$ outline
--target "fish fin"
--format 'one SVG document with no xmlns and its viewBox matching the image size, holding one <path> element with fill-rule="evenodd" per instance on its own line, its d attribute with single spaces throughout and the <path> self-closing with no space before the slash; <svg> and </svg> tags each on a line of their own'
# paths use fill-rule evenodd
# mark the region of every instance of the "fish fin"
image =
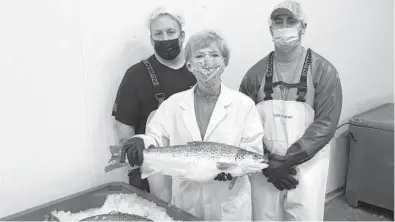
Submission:
<svg viewBox="0 0 395 222">
<path fill-rule="evenodd" d="M 236 164 L 221 162 L 217 162 L 216 166 L 218 170 L 223 171 L 229 171 L 237 166 Z"/>
<path fill-rule="evenodd" d="M 234 187 L 235 183 L 238 178 L 239 177 L 233 177 L 233 178 L 230 182 L 228 186 L 229 191 L 230 190 Z"/>
<path fill-rule="evenodd" d="M 147 167 L 141 167 L 141 178 L 144 179 L 156 173 L 157 173 L 157 171 Z"/>
</svg>

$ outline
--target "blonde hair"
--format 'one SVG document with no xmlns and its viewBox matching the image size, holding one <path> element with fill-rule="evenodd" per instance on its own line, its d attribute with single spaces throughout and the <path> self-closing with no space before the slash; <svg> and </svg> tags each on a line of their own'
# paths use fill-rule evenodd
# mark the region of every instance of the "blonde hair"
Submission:
<svg viewBox="0 0 395 222">
<path fill-rule="evenodd" d="M 225 66 L 227 66 L 229 62 L 230 54 L 229 48 L 228 47 L 225 41 L 217 32 L 210 30 L 206 30 L 199 32 L 191 36 L 186 45 L 185 50 L 185 58 L 186 62 L 190 61 L 190 60 L 193 55 L 197 50 L 205 48 L 211 45 L 212 43 L 216 43 L 218 46 L 221 54 L 224 59 L 225 57 Z"/>
</svg>

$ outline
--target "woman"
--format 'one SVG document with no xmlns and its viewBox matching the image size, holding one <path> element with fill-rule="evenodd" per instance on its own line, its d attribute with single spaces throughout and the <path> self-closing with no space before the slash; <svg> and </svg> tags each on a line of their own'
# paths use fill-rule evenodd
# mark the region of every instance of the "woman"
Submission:
<svg viewBox="0 0 395 222">
<path fill-rule="evenodd" d="M 229 89 L 221 82 L 220 78 L 229 62 L 229 50 L 223 39 L 216 33 L 212 31 L 203 31 L 192 36 L 186 46 L 185 53 L 187 68 L 196 76 L 197 84 L 191 89 L 175 94 L 162 103 L 148 124 L 145 135 L 138 135 L 128 140 L 124 146 L 127 150 L 129 163 L 133 165 L 141 165 L 143 160 L 142 150 L 150 145 L 159 146 L 165 146 L 185 144 L 192 141 L 207 141 L 224 143 L 241 147 L 263 155 L 262 143 L 263 128 L 254 103 L 250 98 L 237 91 Z M 252 209 L 251 204 L 251 188 L 248 176 L 238 178 L 232 190 L 228 190 L 228 182 L 221 182 L 231 179 L 231 175 L 219 174 L 216 179 L 210 182 L 200 183 L 178 178 L 172 178 L 171 199 L 173 205 L 192 214 L 201 219 L 213 221 L 226 220 L 239 220 L 246 221 L 251 220 Z"/>
</svg>

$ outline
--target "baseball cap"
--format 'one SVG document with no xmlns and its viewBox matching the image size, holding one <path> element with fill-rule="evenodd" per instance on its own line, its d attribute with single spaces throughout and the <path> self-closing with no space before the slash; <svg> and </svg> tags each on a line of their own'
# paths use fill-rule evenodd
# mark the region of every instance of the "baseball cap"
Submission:
<svg viewBox="0 0 395 222">
<path fill-rule="evenodd" d="M 300 20 L 304 23 L 306 23 L 306 17 L 299 3 L 293 0 L 285 0 L 276 6 L 273 10 L 270 16 L 270 20 L 273 20 L 275 16 L 280 15 L 290 15 L 294 17 L 299 20 Z"/>
</svg>

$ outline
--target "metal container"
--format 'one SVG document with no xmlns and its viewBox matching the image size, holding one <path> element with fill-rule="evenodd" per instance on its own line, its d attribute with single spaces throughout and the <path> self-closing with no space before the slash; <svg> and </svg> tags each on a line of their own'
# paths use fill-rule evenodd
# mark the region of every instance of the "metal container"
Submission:
<svg viewBox="0 0 395 222">
<path fill-rule="evenodd" d="M 124 193 L 128 194 L 135 193 L 139 196 L 155 203 L 160 207 L 165 208 L 168 215 L 176 220 L 187 221 L 199 221 L 201 220 L 190 214 L 171 205 L 170 205 L 163 201 L 148 193 L 143 192 L 136 188 L 123 182 L 112 182 L 65 197 L 12 215 L 0 219 L 0 221 L 45 221 L 45 215 L 49 215 L 53 210 L 62 211 L 69 211 L 75 213 L 93 208 L 98 208 L 102 207 L 108 194 L 113 194 Z"/>
</svg>

